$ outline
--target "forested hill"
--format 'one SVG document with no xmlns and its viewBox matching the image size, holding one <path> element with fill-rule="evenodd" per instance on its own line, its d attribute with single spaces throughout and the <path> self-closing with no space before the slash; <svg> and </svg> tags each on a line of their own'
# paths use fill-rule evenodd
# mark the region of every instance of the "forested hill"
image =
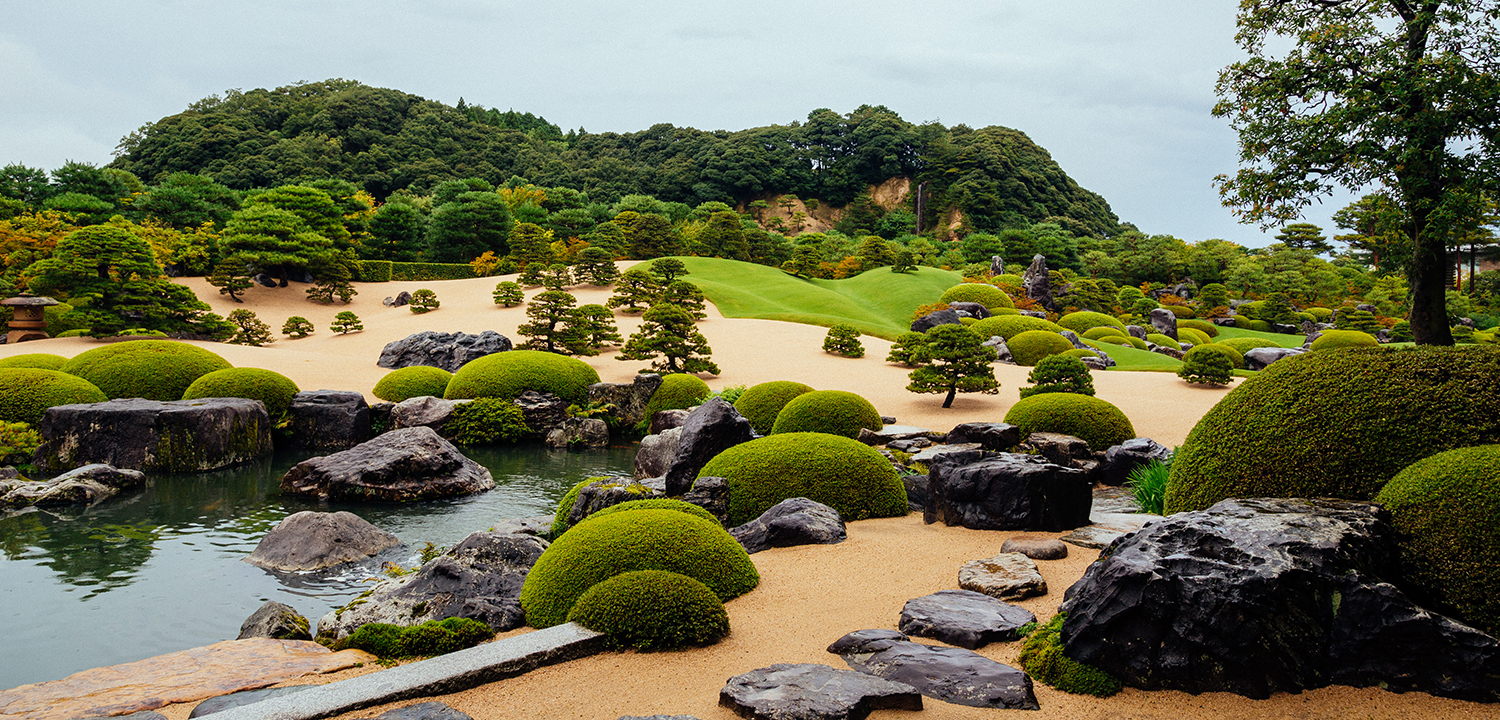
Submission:
<svg viewBox="0 0 1500 720">
<path fill-rule="evenodd" d="M 805 121 L 737 131 L 705 131 L 662 123 L 635 133 L 567 132 L 531 113 L 503 112 L 463 104 L 454 107 L 395 90 L 369 87 L 354 81 L 329 80 L 265 90 L 235 91 L 198 101 L 184 111 L 145 126 L 122 140 L 113 167 L 129 171 L 150 184 L 178 171 L 202 174 L 234 189 L 247 189 L 334 178 L 352 181 L 380 199 L 403 187 L 423 194 L 445 180 L 478 177 L 498 185 L 516 176 L 541 186 L 565 186 L 586 192 L 593 202 L 611 203 L 626 195 L 643 194 L 692 206 L 711 200 L 736 204 L 787 193 L 843 206 L 890 177 L 909 177 L 928 181 L 931 192 L 924 228 L 945 221 L 956 208 L 974 231 L 996 231 L 1050 220 L 1081 236 L 1109 237 L 1119 231 L 1119 221 L 1102 197 L 1078 186 L 1047 153 L 1020 131 L 996 126 L 979 129 L 910 123 L 883 106 L 863 106 L 844 116 L 827 109 L 813 110 Z"/>
</svg>

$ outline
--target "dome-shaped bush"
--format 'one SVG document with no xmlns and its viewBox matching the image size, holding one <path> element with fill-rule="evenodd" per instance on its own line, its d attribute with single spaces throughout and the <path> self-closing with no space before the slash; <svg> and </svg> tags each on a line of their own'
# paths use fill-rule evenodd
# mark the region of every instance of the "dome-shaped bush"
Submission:
<svg viewBox="0 0 1500 720">
<path fill-rule="evenodd" d="M 1408 348 L 1356 348 L 1327 353 L 1308 353 L 1281 359 L 1231 390 L 1197 423 L 1174 458 L 1166 499 L 1167 512 L 1204 509 L 1225 498 L 1288 497 L 1304 498 L 1325 497 L 1368 500 L 1398 471 L 1418 460 L 1448 449 L 1500 442 L 1500 382 L 1500 349 L 1428 347 Z"/>
<path fill-rule="evenodd" d="M 1274 331 L 1269 322 L 1264 320 L 1255 319 L 1250 321 L 1249 325 L 1249 329 L 1258 332 L 1270 333 Z"/>
<path fill-rule="evenodd" d="M 977 302 L 988 308 L 1000 307 L 1007 308 L 1014 308 L 1014 302 L 1005 292 L 992 285 L 980 283 L 964 283 L 952 287 L 943 293 L 939 301 L 943 303 L 964 302 Z"/>
<path fill-rule="evenodd" d="M 622 573 L 597 583 L 579 596 L 567 618 L 589 629 L 607 634 L 611 646 L 648 650 L 667 649 L 712 644 L 728 635 L 730 629 L 728 616 L 722 601 L 704 583 L 680 573 L 658 570 L 641 570 Z"/>
<path fill-rule="evenodd" d="M 615 513 L 639 510 L 662 509 L 678 511 L 717 523 L 720 522 L 714 515 L 700 506 L 677 499 L 657 497 L 628 501 L 603 508 L 586 517 L 585 521 Z"/>
<path fill-rule="evenodd" d="M 180 400 L 185 390 L 197 379 L 211 372 L 233 367 L 228 361 L 214 353 L 188 343 L 165 340 L 137 340 L 116 343 L 84 352 L 76 356 L 63 366 L 62 371 L 80 377 L 92 383 L 109 398 L 143 398 L 162 401 Z"/>
<path fill-rule="evenodd" d="M 1250 337 L 1239 337 L 1237 338 L 1225 338 L 1217 340 L 1216 344 L 1228 346 L 1241 353 L 1242 355 L 1252 349 L 1263 347 L 1282 347 L 1276 343 L 1265 339 Z"/>
<path fill-rule="evenodd" d="M 1134 347 L 1129 336 L 1114 334 L 1108 334 L 1097 338 L 1093 341 L 1097 342 L 1120 346 Z"/>
<path fill-rule="evenodd" d="M 1164 305 L 1177 319 L 1191 319 L 1196 317 L 1196 313 L 1191 307 L 1180 305 Z"/>
<path fill-rule="evenodd" d="M 1404 578 L 1442 608 L 1451 608 L 1466 622 L 1492 635 L 1500 630 L 1500 444 L 1449 450 L 1419 461 L 1402 470 L 1383 487 L 1374 499 L 1386 507 L 1398 532 Z"/>
<path fill-rule="evenodd" d="M 687 374 L 669 374 L 662 377 L 662 384 L 651 397 L 645 408 L 643 422 L 649 426 L 651 418 L 659 411 L 671 409 L 684 409 L 698 406 L 711 395 L 712 391 L 704 381 L 695 375 Z"/>
<path fill-rule="evenodd" d="M 1324 330 L 1319 338 L 1313 341 L 1310 349 L 1315 351 L 1341 348 L 1358 347 L 1374 347 L 1380 345 L 1375 337 L 1364 332 L 1352 330 Z"/>
<path fill-rule="evenodd" d="M 1169 336 L 1159 333 L 1147 333 L 1146 342 L 1175 349 L 1180 347 L 1180 340 L 1175 340 Z"/>
<path fill-rule="evenodd" d="M 1010 316 L 1019 315 L 1020 311 L 1014 307 L 1009 308 L 1001 307 L 999 308 L 990 308 L 991 316 L 997 316 L 1006 315 Z"/>
<path fill-rule="evenodd" d="M 743 547 L 720 525 L 676 510 L 651 509 L 622 512 L 580 523 L 561 535 L 543 552 L 527 575 L 519 597 L 529 625 L 540 629 L 565 622 L 578 597 L 594 585 L 622 573 L 641 570 L 668 570 L 700 580 L 722 600 L 729 600 L 757 587 L 760 578 Z"/>
<path fill-rule="evenodd" d="M 1079 348 L 1075 348 L 1060 354 L 1063 356 L 1082 359 L 1083 358 L 1097 358 L 1099 357 L 1097 353 L 1090 349 Z"/>
<path fill-rule="evenodd" d="M 998 315 L 978 321 L 969 328 L 982 338 L 987 339 L 992 336 L 1001 336 L 1008 341 L 1023 332 L 1035 330 L 1046 330 L 1055 333 L 1064 328 L 1044 319 L 1021 315 Z"/>
<path fill-rule="evenodd" d="M 804 497 L 834 508 L 847 521 L 878 517 L 895 517 L 905 515 L 908 509 L 905 488 L 889 461 L 873 448 L 848 438 L 821 433 L 787 433 L 768 436 L 731 447 L 710 460 L 699 473 L 699 477 L 724 477 L 730 488 L 730 514 L 728 525 L 736 526 L 754 519 L 777 503 L 790 498 Z"/>
<path fill-rule="evenodd" d="M 1211 342 L 1209 336 L 1195 329 L 1182 327 L 1178 327 L 1179 340 L 1195 345 L 1201 345 Z"/>
<path fill-rule="evenodd" d="M 1028 397 L 1019 401 L 1007 413 L 1003 421 L 1018 426 L 1022 439 L 1034 432 L 1051 432 L 1075 436 L 1085 440 L 1094 451 L 1101 451 L 1137 436 L 1131 422 L 1120 409 L 1108 402 L 1091 396 L 1069 393 L 1051 393 Z"/>
<path fill-rule="evenodd" d="M 1033 366 L 1042 359 L 1048 356 L 1065 352 L 1074 348 L 1073 344 L 1056 332 L 1044 330 L 1034 330 L 1021 333 L 1008 340 L 1007 345 L 1011 351 L 1016 364 L 1020 366 Z"/>
<path fill-rule="evenodd" d="M 1149 350 L 1149 348 L 1146 341 L 1140 338 L 1133 336 L 1128 336 L 1127 341 L 1131 346 L 1141 350 Z"/>
<path fill-rule="evenodd" d="M 1194 319 L 1179 319 L 1177 322 L 1179 330 L 1186 328 L 1196 330 L 1202 333 L 1207 337 L 1211 339 L 1217 337 L 1219 333 L 1219 328 L 1211 322 Z"/>
<path fill-rule="evenodd" d="M 812 387 L 799 382 L 789 381 L 771 381 L 751 386 L 734 403 L 736 410 L 749 421 L 757 433 L 764 435 L 770 433 L 777 416 L 788 402 L 800 395 L 814 391 Z"/>
<path fill-rule="evenodd" d="M 0 421 L 13 422 L 37 423 L 47 408 L 62 405 L 101 402 L 108 400 L 104 393 L 85 379 L 58 371 L 38 368 L 2 368 L 0 372 Z"/>
<path fill-rule="evenodd" d="M 390 402 L 399 403 L 411 398 L 424 396 L 443 397 L 453 374 L 441 368 L 426 366 L 409 366 L 389 372 L 378 381 L 372 392 L 377 398 Z"/>
<path fill-rule="evenodd" d="M 1237 329 L 1252 329 L 1253 320 L 1245 315 L 1238 314 L 1232 317 L 1233 320 Z"/>
<path fill-rule="evenodd" d="M 1246 369 L 1243 354 L 1231 347 L 1221 343 L 1205 343 L 1207 344 L 1196 345 L 1184 354 L 1183 361 L 1186 362 L 1190 356 L 1194 357 L 1204 354 L 1216 354 L 1221 355 L 1228 359 L 1232 367 L 1238 369 Z"/>
<path fill-rule="evenodd" d="M 1088 311 L 1078 311 L 1060 317 L 1056 324 L 1062 327 L 1081 334 L 1096 328 L 1105 327 L 1112 327 L 1124 333 L 1124 324 L 1115 317 L 1103 313 Z"/>
<path fill-rule="evenodd" d="M 1316 322 L 1325 323 L 1329 321 L 1333 314 L 1333 310 L 1329 308 L 1315 306 L 1306 308 L 1306 311 L 1313 316 Z"/>
<path fill-rule="evenodd" d="M 879 413 L 869 401 L 857 394 L 845 391 L 825 390 L 803 393 L 788 401 L 776 418 L 771 430 L 772 434 L 781 433 L 820 432 L 852 438 L 857 438 L 861 429 L 878 430 L 883 427 L 883 421 Z"/>
<path fill-rule="evenodd" d="M 1098 340 L 1104 337 L 1113 335 L 1123 337 L 1129 335 L 1124 329 L 1111 326 L 1101 326 L 1087 330 L 1082 333 L 1082 338 L 1090 340 Z"/>
<path fill-rule="evenodd" d="M 34 368 L 60 371 L 69 359 L 64 356 L 46 353 L 30 353 L 11 356 L 0 360 L 0 368 Z"/>
<path fill-rule="evenodd" d="M 256 368 L 228 368 L 206 374 L 194 381 L 184 392 L 181 399 L 190 400 L 205 398 L 244 398 L 262 401 L 266 408 L 270 419 L 274 422 L 285 414 L 293 398 L 299 391 L 298 386 L 289 378 L 273 371 Z"/>
<path fill-rule="evenodd" d="M 444 394 L 445 399 L 468 399 L 486 397 L 513 399 L 527 390 L 546 392 L 574 403 L 586 403 L 588 386 L 600 382 L 599 375 L 592 367 L 577 359 L 549 352 L 529 350 L 512 350 L 484 356 L 466 363 L 453 375 Z"/>
</svg>

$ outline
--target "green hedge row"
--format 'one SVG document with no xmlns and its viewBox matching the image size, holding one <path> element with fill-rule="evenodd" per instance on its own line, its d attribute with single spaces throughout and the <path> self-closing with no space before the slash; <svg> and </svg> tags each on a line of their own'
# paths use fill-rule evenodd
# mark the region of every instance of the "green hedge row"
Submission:
<svg viewBox="0 0 1500 720">
<path fill-rule="evenodd" d="M 476 277 L 472 267 L 466 263 L 432 263 L 365 260 L 360 262 L 357 280 L 365 282 L 416 281 L 462 279 L 468 279 Z"/>
</svg>

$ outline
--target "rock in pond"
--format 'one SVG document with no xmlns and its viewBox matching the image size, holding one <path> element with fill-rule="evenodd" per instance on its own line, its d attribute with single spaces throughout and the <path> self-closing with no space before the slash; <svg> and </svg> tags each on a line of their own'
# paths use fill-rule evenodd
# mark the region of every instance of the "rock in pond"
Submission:
<svg viewBox="0 0 1500 720">
<path fill-rule="evenodd" d="M 847 538 L 845 525 L 837 511 L 830 507 L 806 498 L 799 497 L 785 500 L 770 508 L 754 520 L 728 531 L 751 555 L 771 548 L 813 544 L 835 544 L 843 542 Z"/>
<path fill-rule="evenodd" d="M 298 613 L 291 607 L 275 601 L 268 600 L 242 623 L 237 639 L 257 637 L 291 640 L 312 640 L 309 621 Z"/>
<path fill-rule="evenodd" d="M 448 333 L 424 331 L 387 344 L 383 349 L 377 363 L 379 367 L 396 369 L 421 365 L 441 368 L 449 372 L 455 372 L 469 361 L 492 354 L 512 350 L 512 344 L 509 339 L 492 330 L 486 330 L 477 335 L 470 335 L 462 332 Z"/>
<path fill-rule="evenodd" d="M 1025 625 L 1036 621 L 1035 615 L 1029 611 L 981 593 L 961 589 L 943 591 L 908 601 L 902 610 L 899 627 L 901 631 L 910 635 L 932 638 L 953 645 L 969 649 L 976 649 L 992 643 L 1016 639 L 1018 630 Z"/>
<path fill-rule="evenodd" d="M 352 447 L 369 439 L 371 430 L 371 411 L 362 393 L 349 391 L 319 390 L 298 392 L 292 399 L 287 415 L 286 447 L 322 450 L 339 450 Z"/>
<path fill-rule="evenodd" d="M 608 426 L 605 421 L 597 418 L 583 418 L 569 417 L 559 426 L 551 430 L 547 435 L 544 442 L 550 448 L 602 448 L 608 446 L 610 437 Z"/>
<path fill-rule="evenodd" d="M 49 480 L 33 481 L 18 477 L 0 480 L 0 510 L 21 508 L 30 506 L 51 507 L 70 505 L 89 505 L 127 490 L 138 489 L 145 485 L 145 473 L 133 470 L 120 470 L 105 464 L 90 464 L 70 471 Z"/>
<path fill-rule="evenodd" d="M 384 550 L 402 544 L 398 538 L 350 512 L 325 512 L 301 511 L 285 518 L 262 538 L 253 552 L 243 560 L 259 567 L 286 572 L 313 571 L 369 558 Z"/>
<path fill-rule="evenodd" d="M 846 635 L 829 647 L 829 651 L 842 656 L 852 669 L 885 679 L 910 685 L 923 695 L 946 702 L 974 707 L 1005 709 L 1038 710 L 1039 706 L 1034 695 L 1031 679 L 1022 671 L 965 649 L 925 645 L 912 642 L 902 633 L 885 630 L 865 630 Z"/>
<path fill-rule="evenodd" d="M 414 427 L 429 427 L 441 434 L 443 426 L 460 402 L 470 402 L 449 400 L 432 396 L 420 396 L 407 399 L 395 404 L 390 413 L 389 425 L 390 429 L 398 429 Z"/>
<path fill-rule="evenodd" d="M 879 709 L 922 710 L 922 697 L 912 686 L 860 673 L 817 664 L 783 664 L 761 668 L 730 678 L 720 693 L 719 705 L 732 710 L 741 717 L 763 720 L 859 720 Z"/>
<path fill-rule="evenodd" d="M 304 461 L 291 468 L 280 481 L 282 494 L 314 497 L 320 500 L 341 499 L 394 502 L 461 496 L 489 490 L 495 486 L 490 471 L 469 459 L 429 427 L 418 427 L 391 431 L 348 450 Z"/>
<path fill-rule="evenodd" d="M 591 404 L 601 405 L 612 404 L 616 407 L 611 414 L 625 426 L 634 426 L 645 420 L 644 412 L 651 398 L 662 384 L 662 377 L 654 372 L 637 374 L 630 384 L 597 383 L 588 388 L 588 399 Z"/>
<path fill-rule="evenodd" d="M 924 521 L 930 524 L 937 522 L 974 529 L 1064 531 L 1088 524 L 1092 499 L 1089 472 L 1050 463 L 1037 456 L 1003 453 L 998 456 L 967 464 L 935 464 L 929 475 Z"/>
<path fill-rule="evenodd" d="M 36 428 L 43 440 L 32 458 L 39 474 L 59 473 L 85 465 L 100 463 L 118 468 L 152 472 L 204 472 L 252 460 L 271 452 L 270 420 L 264 405 L 258 401 L 239 398 L 208 398 L 195 400 L 159 401 L 135 398 L 112 400 L 100 403 L 57 406 L 46 410 Z"/>
</svg>

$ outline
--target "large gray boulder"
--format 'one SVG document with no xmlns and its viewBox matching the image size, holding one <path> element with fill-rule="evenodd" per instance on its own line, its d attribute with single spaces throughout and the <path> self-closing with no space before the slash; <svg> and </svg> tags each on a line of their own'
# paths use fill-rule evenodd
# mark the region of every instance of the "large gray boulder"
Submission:
<svg viewBox="0 0 1500 720">
<path fill-rule="evenodd" d="M 382 367 L 395 369 L 413 366 L 432 366 L 455 372 L 466 363 L 480 357 L 513 349 L 511 341 L 493 330 L 486 330 L 477 335 L 470 335 L 462 332 L 446 333 L 424 331 L 387 344 L 383 349 L 376 365 Z"/>
<path fill-rule="evenodd" d="M 1151 310 L 1149 319 L 1155 332 L 1170 337 L 1174 340 L 1178 340 L 1177 323 L 1176 315 L 1166 308 L 1156 308 Z"/>
<path fill-rule="evenodd" d="M 139 489 L 145 486 L 145 474 L 139 471 L 118 469 L 104 464 L 90 464 L 70 471 L 49 480 L 33 481 L 17 476 L 0 479 L 0 510 L 25 508 L 29 506 L 54 507 L 73 505 L 87 506 L 127 490 Z"/>
<path fill-rule="evenodd" d="M 407 626 L 453 617 L 463 617 L 483 622 L 499 633 L 524 625 L 524 614 L 519 603 L 520 591 L 529 570 L 548 545 L 547 541 L 533 535 L 475 532 L 441 555 L 424 564 L 415 572 L 377 584 L 368 595 L 326 615 L 319 620 L 318 635 L 340 639 L 367 622 L 379 622 Z"/>
<path fill-rule="evenodd" d="M 928 314 L 914 321 L 909 327 L 912 332 L 924 333 L 936 326 L 946 324 L 961 324 L 961 317 L 956 311 L 949 309 L 943 309 Z"/>
<path fill-rule="evenodd" d="M 901 631 L 910 635 L 933 638 L 948 644 L 970 649 L 976 649 L 992 643 L 1017 639 L 1022 626 L 1036 621 L 1035 615 L 1029 611 L 982 593 L 959 589 L 942 591 L 908 601 L 902 609 L 899 626 Z"/>
<path fill-rule="evenodd" d="M 680 427 L 674 427 L 657 434 L 649 435 L 642 438 L 634 461 L 634 475 L 637 480 L 664 476 L 676 457 L 682 431 Z"/>
<path fill-rule="evenodd" d="M 1042 254 L 1036 254 L 1022 277 L 1022 287 L 1030 299 L 1049 311 L 1057 311 L 1050 283 L 1050 277 L 1045 258 Z"/>
<path fill-rule="evenodd" d="M 308 620 L 289 606 L 275 601 L 268 600 L 243 622 L 237 639 L 258 638 L 268 638 L 290 640 L 313 640 Z"/>
<path fill-rule="evenodd" d="M 514 404 L 522 410 L 524 421 L 529 431 L 525 438 L 530 441 L 544 441 L 552 431 L 561 428 L 569 419 L 567 412 L 570 403 L 550 393 L 527 390 L 513 400 Z"/>
<path fill-rule="evenodd" d="M 1054 464 L 1035 456 L 1000 452 L 997 456 L 966 464 L 940 463 L 930 468 L 924 518 L 927 524 L 941 522 L 948 525 L 987 530 L 1029 530 L 1062 531 L 1088 525 L 1092 500 L 1089 472 Z"/>
<path fill-rule="evenodd" d="M 1030 679 L 1024 672 L 965 649 L 933 646 L 911 642 L 905 634 L 887 630 L 863 630 L 846 635 L 828 647 L 829 652 L 840 655 L 853 670 L 912 686 L 925 696 L 950 703 L 975 707 L 1030 710 L 1039 710 Z"/>
<path fill-rule="evenodd" d="M 420 396 L 407 399 L 395 404 L 390 413 L 390 429 L 397 429 L 426 426 L 441 433 L 443 426 L 459 403 L 469 401 L 456 401 L 430 396 Z"/>
<path fill-rule="evenodd" d="M 371 414 L 369 407 L 362 393 L 349 391 L 318 390 L 300 392 L 293 396 L 287 415 L 286 447 L 320 450 L 340 450 L 352 447 L 368 440 L 370 436 Z"/>
<path fill-rule="evenodd" d="M 806 498 L 799 497 L 785 500 L 770 508 L 752 521 L 730 529 L 730 533 L 751 555 L 771 548 L 813 544 L 835 544 L 843 542 L 847 538 L 845 524 L 837 511 L 830 507 Z"/>
<path fill-rule="evenodd" d="M 494 482 L 489 471 L 468 458 L 430 428 L 419 427 L 391 431 L 349 450 L 303 461 L 289 470 L 280 481 L 282 494 L 314 497 L 320 500 L 351 499 L 396 502 L 468 495 L 494 488 Z"/>
<path fill-rule="evenodd" d="M 1019 427 L 1007 423 L 987 422 L 972 422 L 957 425 L 948 433 L 944 442 L 950 444 L 979 443 L 985 450 L 1000 451 L 1009 451 L 1020 442 Z"/>
<path fill-rule="evenodd" d="M 643 373 L 637 375 L 630 384 L 604 383 L 597 383 L 589 387 L 588 394 L 589 402 L 598 405 L 612 404 L 616 408 L 611 414 L 620 420 L 622 425 L 634 426 L 645 420 L 644 411 L 650 399 L 662 384 L 662 376 L 652 373 Z"/>
<path fill-rule="evenodd" d="M 1266 347 L 1262 348 L 1253 348 L 1244 353 L 1247 370 L 1258 371 L 1281 359 L 1292 356 L 1302 354 L 1309 351 L 1303 348 L 1291 348 Z"/>
<path fill-rule="evenodd" d="M 1417 606 L 1389 581 L 1398 578 L 1399 555 L 1388 513 L 1376 504 L 1336 500 L 1252 499 L 1223 501 L 1206 510 L 1172 515 L 1112 543 L 1067 592 L 1060 611 L 1069 613 L 1060 635 L 1068 657 L 1102 668 L 1131 686 L 1195 693 L 1225 691 L 1256 698 L 1338 684 L 1373 686 L 1488 702 L 1500 702 L 1500 642 L 1468 626 Z"/>
<path fill-rule="evenodd" d="M 1014 357 L 1005 340 L 1002 336 L 994 335 L 982 343 L 983 346 L 991 348 L 996 354 L 995 362 L 1003 364 L 1016 365 Z"/>
<path fill-rule="evenodd" d="M 1148 464 L 1153 461 L 1166 462 L 1172 457 L 1172 451 L 1149 438 L 1136 437 L 1105 450 L 1103 459 L 1099 464 L 1095 477 L 1101 484 L 1115 486 L 1123 485 L 1136 468 Z"/>
<path fill-rule="evenodd" d="M 912 686 L 860 673 L 817 664 L 783 664 L 761 668 L 730 678 L 720 693 L 719 705 L 733 711 L 741 717 L 757 720 L 861 720 L 877 709 L 922 710 L 922 696 Z"/>
<path fill-rule="evenodd" d="M 271 421 L 261 401 L 238 398 L 208 398 L 195 400 L 159 401 L 136 398 L 52 407 L 46 410 L 36 428 L 43 440 L 31 460 L 41 475 L 54 474 L 95 463 L 145 472 L 204 472 L 252 460 L 272 452 Z"/>
<path fill-rule="evenodd" d="M 597 418 L 578 418 L 570 417 L 548 433 L 544 442 L 550 448 L 600 448 L 607 447 L 610 439 L 609 430 L 606 422 Z"/>
<path fill-rule="evenodd" d="M 370 558 L 387 549 L 402 544 L 397 537 L 380 529 L 357 515 L 345 511 L 329 512 L 301 511 L 285 518 L 265 535 L 245 561 L 263 568 L 285 572 L 312 571 Z"/>
<path fill-rule="evenodd" d="M 754 439 L 753 426 L 732 405 L 719 398 L 710 398 L 692 412 L 682 427 L 676 455 L 665 475 L 665 489 L 668 496 L 681 496 L 691 488 L 698 473 L 712 458 L 730 447 Z"/>
</svg>

